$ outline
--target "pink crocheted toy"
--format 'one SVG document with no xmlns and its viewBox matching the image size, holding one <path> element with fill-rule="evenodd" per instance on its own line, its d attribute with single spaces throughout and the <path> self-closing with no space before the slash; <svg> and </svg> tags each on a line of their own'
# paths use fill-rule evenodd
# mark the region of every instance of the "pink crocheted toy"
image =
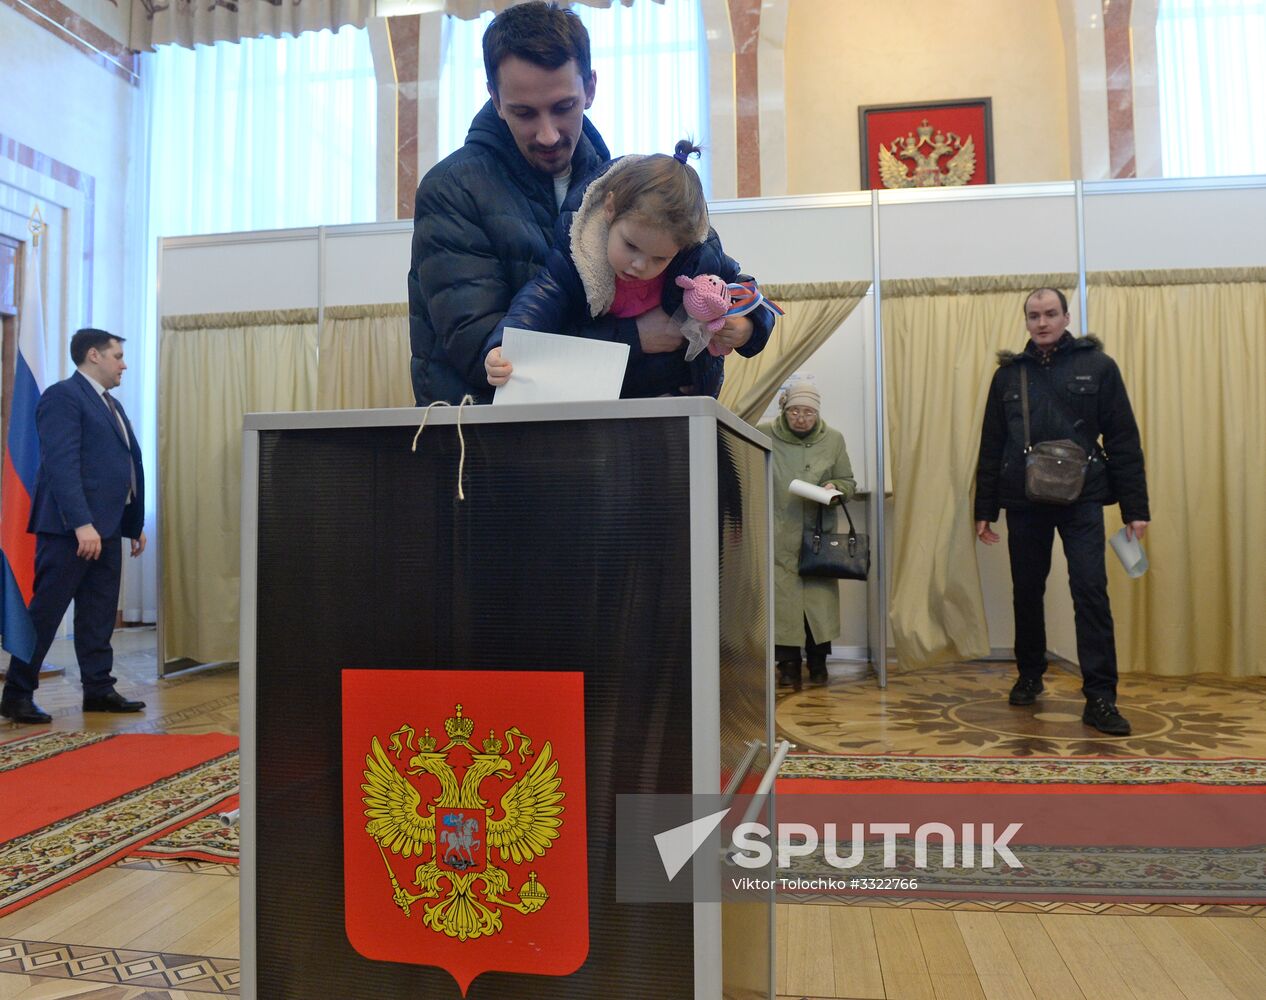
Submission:
<svg viewBox="0 0 1266 1000">
<path fill-rule="evenodd" d="M 711 335 L 722 328 L 732 303 L 730 290 L 726 283 L 716 275 L 705 274 L 691 278 L 680 274 L 676 279 L 676 285 L 684 289 L 683 306 L 690 322 L 683 324 L 683 331 L 690 345 L 685 359 L 690 362 L 705 346 L 713 356 L 728 354 L 733 349 L 717 347 L 711 342 Z"/>
<path fill-rule="evenodd" d="M 683 295 L 683 304 L 689 316 L 701 322 L 709 332 L 717 332 L 724 324 L 724 318 L 731 305 L 731 297 L 726 283 L 715 275 L 705 274 L 692 278 L 680 274 L 676 279 L 676 284 L 686 290 Z"/>
</svg>

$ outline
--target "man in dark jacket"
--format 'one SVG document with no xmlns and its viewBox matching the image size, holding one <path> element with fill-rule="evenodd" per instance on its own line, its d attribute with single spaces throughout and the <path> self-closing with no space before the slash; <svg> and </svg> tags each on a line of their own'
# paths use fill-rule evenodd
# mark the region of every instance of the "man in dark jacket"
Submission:
<svg viewBox="0 0 1266 1000">
<path fill-rule="evenodd" d="M 977 537 L 987 545 L 1000 541 L 990 525 L 1006 507 L 1015 623 L 1015 648 L 1019 677 L 1009 695 L 1010 705 L 1032 705 L 1043 689 L 1046 643 L 1043 603 L 1055 530 L 1059 531 L 1066 555 L 1075 613 L 1077 647 L 1086 701 L 1083 723 L 1110 735 L 1128 735 L 1131 729 L 1116 707 L 1117 664 L 1105 565 L 1104 506 L 1118 502 L 1129 533 L 1141 539 L 1150 519 L 1143 458 L 1138 429 L 1118 367 L 1095 337 L 1075 338 L 1068 332 L 1069 316 L 1065 295 L 1056 289 L 1037 289 L 1026 298 L 1024 310 L 1030 341 L 1021 353 L 1000 352 L 985 410 L 976 480 L 975 516 Z M 1067 506 L 1028 500 L 1025 489 L 1025 437 L 1020 374 L 1027 376 L 1031 444 L 1070 438 L 1091 456 L 1079 500 Z"/>
<path fill-rule="evenodd" d="M 539 1 L 508 8 L 492 20 L 482 40 L 490 101 L 474 118 L 464 146 L 430 169 L 417 189 L 411 264 L 408 279 L 413 390 L 419 406 L 441 399 L 456 404 L 469 392 L 479 403 L 492 401 L 483 366 L 483 347 L 516 293 L 544 263 L 551 246 L 555 223 L 568 192 L 582 184 L 610 155 L 601 137 L 584 115 L 594 99 L 595 84 L 586 29 L 573 13 Z M 680 332 L 661 310 L 637 320 L 605 321 L 586 335 L 628 343 L 632 360 L 647 353 L 676 350 L 683 341 Z"/>
</svg>

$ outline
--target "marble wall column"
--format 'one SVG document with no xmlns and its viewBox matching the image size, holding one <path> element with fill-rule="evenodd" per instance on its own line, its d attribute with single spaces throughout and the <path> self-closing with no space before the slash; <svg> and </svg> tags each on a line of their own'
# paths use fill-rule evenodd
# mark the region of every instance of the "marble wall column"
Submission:
<svg viewBox="0 0 1266 1000">
<path fill-rule="evenodd" d="M 1130 23 L 1130 47 L 1132 62 L 1134 147 L 1136 171 L 1135 177 L 1159 177 L 1163 175 L 1156 29 L 1158 12 L 1158 0 L 1132 0 L 1132 11 Z"/>
<path fill-rule="evenodd" d="M 789 12 L 787 0 L 765 0 L 762 7 L 758 48 L 758 67 L 760 138 L 760 194 L 765 197 L 786 195 L 788 191 L 788 178 L 785 59 L 787 25 Z"/>
<path fill-rule="evenodd" d="M 709 90 L 711 186 L 713 200 L 779 195 L 787 193 L 787 136 L 785 102 L 785 42 L 789 0 L 702 0 L 709 66 Z"/>
<path fill-rule="evenodd" d="M 1074 176 L 1089 180 L 1162 175 L 1160 151 L 1160 123 L 1155 32 L 1158 0 L 1058 0 L 1066 57 L 1069 113 L 1070 157 Z"/>
<path fill-rule="evenodd" d="M 1105 59 L 1105 77 L 1108 124 L 1109 176 L 1115 179 L 1136 176 L 1136 166 L 1134 136 L 1134 93 L 1130 30 L 1132 0 L 1103 0 L 1103 32 Z"/>
<path fill-rule="evenodd" d="M 761 0 L 728 0 L 734 55 L 736 155 L 737 159 L 737 197 L 758 197 L 761 193 L 761 135 L 758 48 L 761 20 Z"/>
<path fill-rule="evenodd" d="M 438 99 L 443 13 L 437 12 L 395 16 L 370 21 L 370 36 L 379 88 L 379 220 L 412 219 L 415 191 L 422 176 L 438 159 Z"/>
<path fill-rule="evenodd" d="M 395 82 L 396 114 L 396 168 L 395 185 L 397 218 L 412 218 L 414 193 L 419 179 L 417 151 L 418 129 L 418 96 L 419 44 L 421 15 L 406 15 L 387 18 Z"/>
</svg>

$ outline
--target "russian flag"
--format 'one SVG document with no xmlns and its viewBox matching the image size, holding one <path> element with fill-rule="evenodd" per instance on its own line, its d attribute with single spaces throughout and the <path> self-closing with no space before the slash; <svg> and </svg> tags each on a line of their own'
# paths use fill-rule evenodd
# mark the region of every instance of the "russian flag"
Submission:
<svg viewBox="0 0 1266 1000">
<path fill-rule="evenodd" d="M 40 457 L 35 408 L 44 387 L 44 324 L 37 251 L 32 243 L 25 250 L 18 347 L 5 455 L 0 480 L 0 552 L 3 558 L 0 568 L 0 626 L 3 649 L 28 662 L 33 657 L 36 638 L 28 608 L 34 591 L 36 537 L 27 531 Z"/>
</svg>

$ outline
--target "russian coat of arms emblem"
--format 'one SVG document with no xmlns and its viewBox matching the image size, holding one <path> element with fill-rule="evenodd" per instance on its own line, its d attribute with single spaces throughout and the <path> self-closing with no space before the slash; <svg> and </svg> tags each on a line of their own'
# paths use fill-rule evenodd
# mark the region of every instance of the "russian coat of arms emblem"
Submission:
<svg viewBox="0 0 1266 1000">
<path fill-rule="evenodd" d="M 888 146 L 880 144 L 878 150 L 880 172 L 884 187 L 891 189 L 912 187 L 959 186 L 967 184 L 975 173 L 976 155 L 974 139 L 969 135 L 964 139 L 952 131 L 947 132 L 934 128 L 925 118 L 915 131 L 893 140 Z"/>
<path fill-rule="evenodd" d="M 442 967 L 454 977 L 463 991 L 484 971 L 563 976 L 578 970 L 588 954 L 589 903 L 583 675 L 576 671 L 358 670 L 343 671 L 343 772 L 344 918 L 349 944 L 367 959 Z"/>
<path fill-rule="evenodd" d="M 391 734 L 386 750 L 375 736 L 365 760 L 364 780 L 365 831 L 378 845 L 390 881 L 393 901 L 408 917 L 419 903 L 424 926 L 462 941 L 500 932 L 503 925 L 501 910 L 507 908 L 526 914 L 538 912 L 550 896 L 533 871 L 516 887 L 509 873 L 489 858 L 490 848 L 504 861 L 529 862 L 548 851 L 563 826 L 565 790 L 549 741 L 534 752 L 531 739 L 516 727 L 508 728 L 501 739 L 492 730 L 478 747 L 471 740 L 475 721 L 463 716 L 461 703 L 444 724 L 447 741 L 441 748 L 427 727 L 421 736 L 407 723 Z M 528 768 L 501 794 L 497 814 L 483 785 L 488 778 L 513 775 L 515 757 Z M 412 868 L 410 882 L 417 892 L 404 887 L 395 869 Z M 430 778 L 425 805 L 420 785 L 409 779 Z M 464 767 L 453 758 L 468 758 Z"/>
</svg>

